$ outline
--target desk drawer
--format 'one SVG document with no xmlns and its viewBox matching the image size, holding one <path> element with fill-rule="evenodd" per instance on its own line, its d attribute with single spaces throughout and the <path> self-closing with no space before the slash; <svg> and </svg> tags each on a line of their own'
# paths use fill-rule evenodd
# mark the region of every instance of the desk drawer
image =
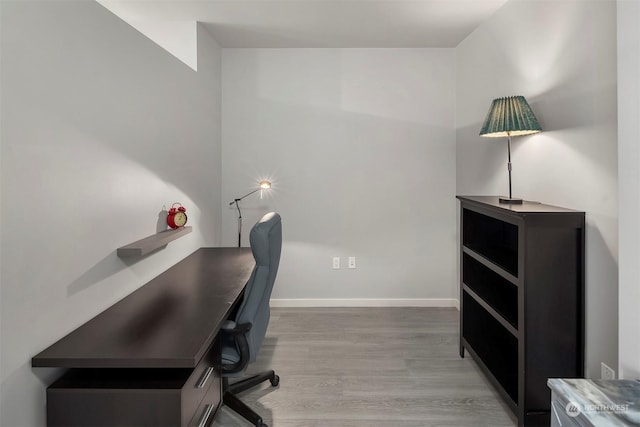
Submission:
<svg viewBox="0 0 640 427">
<path fill-rule="evenodd" d="M 215 415 L 221 406 L 221 402 L 222 384 L 219 376 L 217 376 L 211 383 L 206 395 L 201 402 L 192 419 L 188 426 L 189 427 L 209 427 L 211 424 Z"/>
<path fill-rule="evenodd" d="M 221 387 L 221 378 L 215 356 L 220 354 L 219 346 L 215 345 L 213 350 L 206 356 L 203 359 L 194 370 L 192 374 L 185 383 L 181 390 L 181 405 L 182 409 L 181 426 L 187 426 L 192 418 L 197 417 L 196 412 L 208 391 L 211 388 Z"/>
<path fill-rule="evenodd" d="M 183 427 L 191 426 L 192 420 L 198 417 L 205 399 L 217 409 L 220 399 L 221 380 L 215 361 L 220 348 L 216 345 L 195 369 L 77 369 L 71 370 L 47 389 L 47 426 L 108 427 L 126 426 Z"/>
</svg>

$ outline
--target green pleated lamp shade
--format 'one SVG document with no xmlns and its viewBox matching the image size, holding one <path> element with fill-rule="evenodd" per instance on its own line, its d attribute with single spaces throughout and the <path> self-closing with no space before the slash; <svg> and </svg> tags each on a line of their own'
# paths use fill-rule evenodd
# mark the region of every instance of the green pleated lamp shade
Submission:
<svg viewBox="0 0 640 427">
<path fill-rule="evenodd" d="M 494 99 L 492 103 L 479 135 L 483 137 L 501 137 L 526 135 L 541 132 L 542 130 L 534 114 L 526 100 L 523 96 L 512 96 Z"/>
</svg>

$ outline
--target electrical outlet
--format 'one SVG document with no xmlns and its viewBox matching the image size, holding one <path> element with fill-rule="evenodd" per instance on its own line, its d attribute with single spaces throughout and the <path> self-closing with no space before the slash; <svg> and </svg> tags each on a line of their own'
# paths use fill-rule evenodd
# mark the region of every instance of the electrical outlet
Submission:
<svg viewBox="0 0 640 427">
<path fill-rule="evenodd" d="M 356 257 L 348 257 L 348 268 L 351 269 L 355 269 L 356 267 Z"/>
<path fill-rule="evenodd" d="M 340 257 L 333 257 L 333 269 L 340 269 Z"/>
<path fill-rule="evenodd" d="M 615 379 L 615 372 L 612 368 L 605 364 L 605 363 L 601 362 L 601 379 L 606 380 L 611 380 Z"/>
</svg>

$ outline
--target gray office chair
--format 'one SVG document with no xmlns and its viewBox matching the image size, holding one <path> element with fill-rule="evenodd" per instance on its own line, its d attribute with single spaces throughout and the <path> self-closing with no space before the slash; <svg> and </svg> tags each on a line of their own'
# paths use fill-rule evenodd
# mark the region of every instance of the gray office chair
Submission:
<svg viewBox="0 0 640 427">
<path fill-rule="evenodd" d="M 223 403 L 257 427 L 266 427 L 261 417 L 238 398 L 235 394 L 246 390 L 268 379 L 275 388 L 279 383 L 279 378 L 273 370 L 264 372 L 231 384 L 228 378 L 241 376 L 249 364 L 255 361 L 265 336 L 270 316 L 269 301 L 279 264 L 282 241 L 281 218 L 279 214 L 272 212 L 265 215 L 255 224 L 250 233 L 250 244 L 256 264 L 247 284 L 242 302 L 232 320 L 227 320 L 222 328 L 221 337 L 222 362 L 221 367 L 223 386 Z"/>
</svg>

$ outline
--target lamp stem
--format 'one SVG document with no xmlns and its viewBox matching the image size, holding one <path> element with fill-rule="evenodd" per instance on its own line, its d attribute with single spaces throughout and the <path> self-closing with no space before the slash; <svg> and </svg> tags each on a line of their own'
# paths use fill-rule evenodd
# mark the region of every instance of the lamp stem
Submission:
<svg viewBox="0 0 640 427">
<path fill-rule="evenodd" d="M 511 137 L 512 136 L 508 135 L 508 169 L 509 189 L 509 199 L 512 199 L 512 192 L 511 173 L 512 169 L 511 156 Z"/>
<path fill-rule="evenodd" d="M 516 204 L 522 204 L 523 200 L 519 198 L 515 198 L 515 200 L 512 196 L 512 183 L 511 174 L 512 170 L 511 155 L 511 136 L 508 132 L 507 136 L 508 138 L 508 176 L 509 190 L 509 194 L 508 198 L 500 196 L 498 199 L 499 203 Z"/>
<path fill-rule="evenodd" d="M 240 208 L 238 203 L 241 199 L 242 198 L 238 199 L 235 199 L 234 202 L 238 211 L 238 247 L 241 247 L 241 240 L 242 220 L 242 216 Z"/>
</svg>

